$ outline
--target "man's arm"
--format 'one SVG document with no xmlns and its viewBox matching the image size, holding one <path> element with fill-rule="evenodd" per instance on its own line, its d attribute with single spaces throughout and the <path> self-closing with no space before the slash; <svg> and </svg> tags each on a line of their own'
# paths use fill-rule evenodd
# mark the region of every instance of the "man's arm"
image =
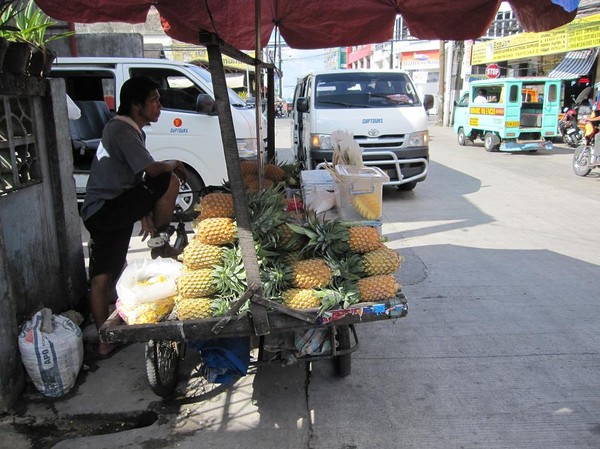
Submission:
<svg viewBox="0 0 600 449">
<path fill-rule="evenodd" d="M 187 178 L 187 173 L 185 167 L 181 161 L 171 160 L 173 161 L 156 161 L 150 164 L 145 170 L 148 176 L 155 177 L 162 173 L 167 172 L 172 172 L 183 182 L 185 182 Z"/>
</svg>

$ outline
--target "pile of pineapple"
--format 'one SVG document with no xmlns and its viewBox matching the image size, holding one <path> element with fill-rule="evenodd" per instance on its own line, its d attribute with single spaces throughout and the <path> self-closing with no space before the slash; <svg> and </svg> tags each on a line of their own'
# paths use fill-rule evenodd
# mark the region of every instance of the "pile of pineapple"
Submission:
<svg viewBox="0 0 600 449">
<path fill-rule="evenodd" d="M 242 167 L 264 297 L 296 309 L 318 309 L 322 312 L 331 308 L 346 307 L 359 302 L 369 302 L 394 298 L 400 287 L 394 276 L 403 261 L 397 252 L 385 246 L 376 228 L 365 226 L 347 226 L 338 220 L 319 220 L 315 215 L 296 210 L 288 211 L 284 182 L 288 176 L 285 167 L 269 164 L 264 167 L 263 189 L 258 190 L 258 168 L 255 163 L 243 162 Z M 200 319 L 225 315 L 248 287 L 237 238 L 232 194 L 227 192 L 216 192 L 205 195 L 198 206 L 199 216 L 193 223 L 194 235 L 180 257 L 183 264 L 182 274 L 177 280 L 178 295 L 175 300 L 175 314 L 179 320 Z M 248 307 L 247 303 L 239 313 L 245 313 Z"/>
</svg>

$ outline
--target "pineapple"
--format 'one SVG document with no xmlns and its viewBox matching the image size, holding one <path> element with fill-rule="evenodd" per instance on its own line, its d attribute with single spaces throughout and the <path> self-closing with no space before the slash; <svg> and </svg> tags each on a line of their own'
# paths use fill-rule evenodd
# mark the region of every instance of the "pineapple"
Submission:
<svg viewBox="0 0 600 449">
<path fill-rule="evenodd" d="M 243 177 L 244 176 L 248 174 L 258 175 L 258 161 L 254 160 L 244 160 L 240 162 L 241 172 Z"/>
<path fill-rule="evenodd" d="M 177 290 L 180 297 L 187 298 L 203 297 L 211 295 L 216 292 L 216 287 L 213 282 L 212 273 L 212 269 L 206 268 L 197 270 L 183 271 L 181 275 L 177 278 Z"/>
<path fill-rule="evenodd" d="M 367 226 L 353 226 L 349 228 L 349 238 L 348 242 L 350 251 L 358 253 L 367 253 L 381 248 L 383 244 L 376 228 Z"/>
<path fill-rule="evenodd" d="M 214 192 L 206 195 L 201 199 L 200 208 L 200 214 L 199 221 L 208 218 L 224 217 L 231 218 L 235 217 L 234 212 L 233 197 L 231 193 Z"/>
<path fill-rule="evenodd" d="M 379 275 L 377 276 L 371 276 L 360 279 L 357 284 L 358 284 L 359 293 L 361 301 L 365 302 L 369 302 L 394 298 L 396 295 L 400 287 L 393 275 Z"/>
<path fill-rule="evenodd" d="M 257 174 L 248 174 L 242 176 L 243 180 L 244 186 L 247 191 L 251 193 L 255 193 L 261 190 L 259 182 L 259 178 Z M 273 181 L 267 178 L 262 178 L 262 184 L 263 190 L 273 186 Z"/>
<path fill-rule="evenodd" d="M 278 183 L 284 180 L 286 173 L 283 168 L 275 164 L 265 164 L 264 169 L 264 174 L 265 178 L 269 179 L 275 183 Z"/>
<path fill-rule="evenodd" d="M 332 270 L 323 259 L 314 258 L 316 259 L 299 260 L 293 267 L 292 283 L 295 287 L 303 289 L 312 289 L 325 287 L 331 282 L 333 274 Z"/>
<path fill-rule="evenodd" d="M 360 215 L 369 220 L 375 220 L 380 218 L 382 213 L 382 206 L 381 195 L 378 191 L 366 194 L 358 194 L 352 195 L 352 203 Z"/>
<path fill-rule="evenodd" d="M 213 245 L 225 245 L 233 243 L 236 238 L 236 229 L 234 220 L 231 218 L 208 218 L 201 221 L 196 220 L 192 223 L 196 236 L 201 243 Z"/>
<path fill-rule="evenodd" d="M 381 248 L 367 253 L 363 255 L 362 259 L 364 272 L 368 276 L 392 274 L 400 267 L 402 259 L 397 252 L 385 246 Z"/>
<path fill-rule="evenodd" d="M 313 289 L 304 289 L 292 288 L 287 290 L 282 293 L 283 303 L 287 306 L 293 309 L 307 309 L 320 307 L 321 304 L 320 299 Z"/>
<path fill-rule="evenodd" d="M 191 270 L 195 270 L 205 268 L 212 268 L 213 266 L 222 264 L 223 250 L 222 246 L 210 245 L 202 243 L 196 236 L 190 240 L 189 244 L 185 247 L 181 258 L 186 269 Z"/>
<path fill-rule="evenodd" d="M 212 316 L 212 310 L 211 306 L 213 299 L 206 297 L 183 298 L 178 296 L 175 301 L 175 306 L 174 310 L 178 319 L 183 320 L 204 319 Z"/>
<path fill-rule="evenodd" d="M 286 251 L 297 251 L 304 247 L 307 240 L 304 236 L 299 234 L 292 230 L 288 223 L 283 223 L 276 227 L 277 234 L 279 235 L 279 242 L 278 246 L 282 249 Z"/>
</svg>

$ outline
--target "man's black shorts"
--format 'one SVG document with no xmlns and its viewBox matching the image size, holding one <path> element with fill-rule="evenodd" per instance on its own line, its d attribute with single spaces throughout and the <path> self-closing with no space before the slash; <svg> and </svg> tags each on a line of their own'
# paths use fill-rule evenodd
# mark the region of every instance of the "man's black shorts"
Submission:
<svg viewBox="0 0 600 449">
<path fill-rule="evenodd" d="M 125 265 L 127 253 L 134 223 L 140 220 L 152 210 L 155 204 L 167 191 L 171 177 L 171 173 L 163 173 L 153 178 L 147 177 L 144 181 L 132 189 L 113 199 L 107 200 L 101 208 L 83 223 L 90 233 L 89 251 L 90 255 L 89 268 L 90 279 L 99 274 L 111 273 L 116 280 Z"/>
</svg>

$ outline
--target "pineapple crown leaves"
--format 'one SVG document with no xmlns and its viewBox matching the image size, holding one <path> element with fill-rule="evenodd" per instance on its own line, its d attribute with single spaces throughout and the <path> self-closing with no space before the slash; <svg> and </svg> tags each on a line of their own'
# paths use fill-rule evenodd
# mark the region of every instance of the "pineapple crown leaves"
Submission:
<svg viewBox="0 0 600 449">
<path fill-rule="evenodd" d="M 236 245 L 234 246 L 225 248 L 223 258 L 223 266 L 219 266 L 214 268 L 212 273 L 214 282 L 218 291 L 221 295 L 238 297 L 246 291 L 247 287 L 246 272 L 242 260 L 241 249 Z"/>
<path fill-rule="evenodd" d="M 282 261 L 276 261 L 263 265 L 260 269 L 260 275 L 263 286 L 263 293 L 266 298 L 276 298 L 280 297 L 282 292 L 290 287 L 292 278 L 292 267 L 288 264 Z"/>
<path fill-rule="evenodd" d="M 321 306 L 319 309 L 319 315 L 321 315 L 327 310 L 339 307 L 343 308 L 347 308 L 359 302 L 359 293 L 358 288 L 354 282 L 348 281 L 340 285 L 325 289 L 317 290 L 314 293 L 321 299 Z"/>
<path fill-rule="evenodd" d="M 301 252 L 306 253 L 316 256 L 326 256 L 335 260 L 348 252 L 348 243 L 349 235 L 347 227 L 341 223 L 339 219 L 328 220 L 323 222 L 319 220 L 314 212 L 307 214 L 307 223 L 304 227 L 289 223 L 288 226 L 297 233 L 304 235 L 309 239 Z"/>
<path fill-rule="evenodd" d="M 359 254 L 349 253 L 347 256 L 339 259 L 328 258 L 327 261 L 334 272 L 334 285 L 338 286 L 343 284 L 347 281 L 356 281 L 365 276 L 362 258 Z"/>
<path fill-rule="evenodd" d="M 279 234 L 273 230 L 278 226 L 287 222 L 288 218 L 283 206 L 283 201 L 284 197 L 283 188 L 279 185 L 275 185 L 258 192 L 248 195 L 248 205 L 250 212 L 252 224 L 252 231 L 254 238 L 266 246 L 272 245 L 277 245 L 279 238 Z"/>
</svg>

